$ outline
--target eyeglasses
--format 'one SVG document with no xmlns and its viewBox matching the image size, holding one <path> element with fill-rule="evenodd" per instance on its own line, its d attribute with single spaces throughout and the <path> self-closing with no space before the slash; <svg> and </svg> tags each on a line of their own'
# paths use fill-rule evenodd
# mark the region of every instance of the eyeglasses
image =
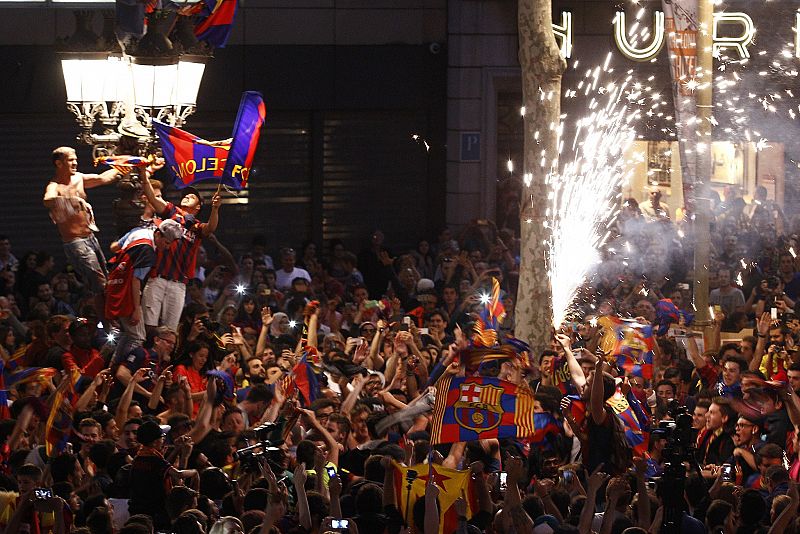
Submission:
<svg viewBox="0 0 800 534">
<path fill-rule="evenodd" d="M 756 425 L 745 423 L 737 423 L 735 426 L 736 429 L 743 428 L 753 427 Z"/>
</svg>

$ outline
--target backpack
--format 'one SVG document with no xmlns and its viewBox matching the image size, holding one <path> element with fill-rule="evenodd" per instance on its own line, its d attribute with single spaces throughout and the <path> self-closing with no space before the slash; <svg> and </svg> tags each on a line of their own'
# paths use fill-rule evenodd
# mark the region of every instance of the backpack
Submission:
<svg viewBox="0 0 800 534">
<path fill-rule="evenodd" d="M 144 244 L 152 245 L 152 241 L 145 238 L 133 240 L 117 253 L 110 263 L 113 267 L 109 273 L 105 293 L 105 316 L 109 319 L 114 319 L 122 317 L 131 317 L 135 308 L 134 297 L 131 293 L 131 288 L 134 271 L 129 253 L 130 248 Z"/>
</svg>

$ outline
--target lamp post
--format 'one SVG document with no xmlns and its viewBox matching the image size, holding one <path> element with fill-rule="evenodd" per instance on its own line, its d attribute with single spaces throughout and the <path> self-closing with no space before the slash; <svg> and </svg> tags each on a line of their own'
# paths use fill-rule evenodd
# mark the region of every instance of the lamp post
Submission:
<svg viewBox="0 0 800 534">
<path fill-rule="evenodd" d="M 151 121 L 155 119 L 180 128 L 196 108 L 196 101 L 208 56 L 197 54 L 180 54 L 178 48 L 197 50 L 182 30 L 177 49 L 167 36 L 176 25 L 177 13 L 153 13 L 146 35 L 129 50 L 109 49 L 110 39 L 102 40 L 90 31 L 93 12 L 75 11 L 77 34 L 68 40 L 69 51 L 61 52 L 61 61 L 66 91 L 68 109 L 74 114 L 80 130 L 76 140 L 92 147 L 92 158 L 114 155 L 146 155 L 157 152 Z M 117 234 L 122 234 L 137 224 L 142 211 L 140 169 L 134 168 L 117 182 L 120 195 L 114 202 L 114 215 Z M 179 30 L 186 24 L 178 24 Z"/>
<path fill-rule="evenodd" d="M 697 50 L 698 66 L 702 76 L 702 81 L 697 91 L 697 142 L 694 226 L 695 243 L 694 262 L 694 302 L 696 310 L 695 322 L 696 326 L 703 328 L 708 339 L 712 332 L 710 328 L 712 318 L 709 308 L 709 303 L 710 223 L 711 202 L 710 197 L 710 187 L 712 160 L 712 118 L 713 78 L 712 33 L 714 5 L 710 0 L 701 0 L 698 4 L 698 12 L 699 26 L 697 34 Z"/>
</svg>

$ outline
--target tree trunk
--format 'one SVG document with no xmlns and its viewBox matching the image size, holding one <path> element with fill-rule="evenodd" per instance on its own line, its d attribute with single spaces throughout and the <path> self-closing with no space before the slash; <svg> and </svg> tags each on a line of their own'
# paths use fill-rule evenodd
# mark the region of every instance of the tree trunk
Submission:
<svg viewBox="0 0 800 534">
<path fill-rule="evenodd" d="M 548 230 L 545 226 L 549 187 L 546 183 L 547 173 L 557 164 L 558 152 L 557 127 L 559 123 L 562 74 L 565 68 L 552 28 L 552 13 L 551 0 L 518 0 L 519 55 L 523 89 L 523 104 L 526 110 L 524 120 L 524 174 L 521 215 L 521 264 L 516 309 L 515 335 L 531 345 L 532 357 L 537 357 L 549 345 L 552 326 L 552 312 L 551 293 L 546 261 Z M 542 150 L 545 162 L 542 167 Z"/>
</svg>

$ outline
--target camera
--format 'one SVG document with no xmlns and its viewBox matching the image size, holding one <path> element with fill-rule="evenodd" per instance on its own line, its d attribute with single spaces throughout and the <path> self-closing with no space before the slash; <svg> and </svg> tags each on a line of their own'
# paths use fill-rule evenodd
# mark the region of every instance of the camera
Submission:
<svg viewBox="0 0 800 534">
<path fill-rule="evenodd" d="M 686 476 L 686 469 L 683 463 L 688 463 L 699 475 L 700 469 L 696 459 L 696 432 L 692 427 L 692 417 L 685 406 L 679 406 L 678 401 L 672 399 L 668 406 L 668 412 L 672 419 L 659 421 L 659 430 L 668 441 L 662 455 L 664 459 L 664 471 L 658 485 L 658 493 L 661 497 L 664 507 L 664 516 L 661 529 L 662 534 L 676 534 L 680 532 L 684 505 L 683 499 Z"/>
<path fill-rule="evenodd" d="M 268 442 L 270 437 L 277 426 L 277 423 L 271 422 L 265 422 L 258 426 L 251 429 L 255 434 L 258 440 L 264 442 Z"/>
<path fill-rule="evenodd" d="M 236 450 L 233 454 L 234 460 L 238 461 L 245 472 L 259 472 L 261 461 L 265 459 L 269 462 L 276 464 L 283 458 L 283 452 L 278 446 L 283 444 L 283 440 L 272 441 L 269 439 L 273 432 L 279 425 L 273 422 L 268 422 L 262 424 L 257 427 L 250 429 L 255 435 L 257 443 Z"/>
<path fill-rule="evenodd" d="M 561 477 L 564 484 L 564 485 L 568 485 L 571 484 L 574 479 L 575 475 L 574 471 L 569 470 L 565 470 L 561 472 Z"/>
<path fill-rule="evenodd" d="M 198 319 L 206 330 L 210 332 L 216 331 L 219 327 L 220 323 L 213 321 L 207 316 L 202 316 L 198 318 Z"/>
</svg>

